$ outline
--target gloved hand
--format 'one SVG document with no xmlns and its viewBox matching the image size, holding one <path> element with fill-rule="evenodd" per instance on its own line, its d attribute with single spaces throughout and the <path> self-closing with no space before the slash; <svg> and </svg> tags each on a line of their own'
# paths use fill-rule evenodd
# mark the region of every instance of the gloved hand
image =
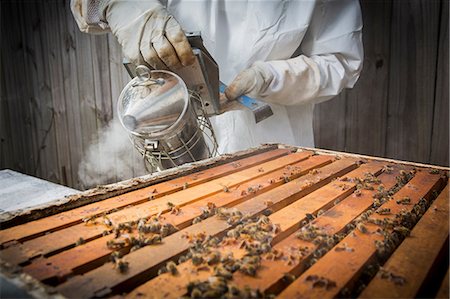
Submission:
<svg viewBox="0 0 450 299">
<path fill-rule="evenodd" d="M 104 10 L 106 20 L 113 33 L 117 38 L 122 47 L 124 55 L 134 63 L 138 65 L 145 63 L 156 69 L 174 69 L 192 64 L 195 58 L 189 43 L 180 25 L 157 0 L 137 1 L 110 0 Z"/>
<path fill-rule="evenodd" d="M 240 72 L 231 83 L 225 91 L 226 97 L 230 100 L 234 100 L 240 96 L 245 95 L 271 103 L 283 105 L 296 105 L 315 100 L 320 89 L 321 77 L 318 66 L 311 58 L 301 55 L 294 58 L 283 60 L 278 60 L 263 62 L 255 62 L 251 67 Z"/>
<path fill-rule="evenodd" d="M 258 61 L 254 63 L 251 67 L 240 72 L 226 89 L 225 94 L 229 101 L 234 100 L 243 95 L 247 95 L 254 98 L 261 98 L 267 88 L 273 79 L 274 76 L 272 71 L 270 70 L 270 66 L 265 62 Z"/>
</svg>

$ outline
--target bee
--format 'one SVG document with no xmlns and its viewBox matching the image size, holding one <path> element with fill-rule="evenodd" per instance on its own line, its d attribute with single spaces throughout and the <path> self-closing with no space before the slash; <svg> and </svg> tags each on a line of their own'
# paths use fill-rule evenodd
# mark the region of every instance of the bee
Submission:
<svg viewBox="0 0 450 299">
<path fill-rule="evenodd" d="M 394 232 L 396 232 L 400 234 L 400 235 L 405 237 L 408 236 L 409 236 L 410 232 L 411 231 L 407 228 L 403 226 L 396 226 L 393 228 Z"/>
<path fill-rule="evenodd" d="M 391 212 L 390 208 L 383 208 L 376 211 L 376 213 L 380 215 L 387 215 L 391 214 Z"/>
<path fill-rule="evenodd" d="M 282 277 L 283 281 L 284 281 L 288 283 L 292 283 L 294 280 L 295 282 L 296 276 L 289 273 L 284 273 L 283 278 Z"/>
<path fill-rule="evenodd" d="M 133 224 L 130 222 L 126 222 L 128 223 L 121 223 L 118 225 L 118 229 L 121 231 L 128 231 L 126 232 L 131 233 L 133 229 Z"/>
<path fill-rule="evenodd" d="M 196 266 L 197 266 L 203 263 L 203 258 L 201 254 L 194 254 L 193 256 L 192 254 L 191 260 L 193 265 Z"/>
<path fill-rule="evenodd" d="M 196 224 L 201 222 L 203 219 L 201 217 L 197 217 L 193 219 L 192 224 Z"/>
<path fill-rule="evenodd" d="M 241 166 L 240 162 L 232 162 L 231 165 L 235 168 L 237 168 Z"/>
<path fill-rule="evenodd" d="M 273 212 L 274 211 L 270 209 L 266 209 L 262 211 L 261 214 L 265 216 L 268 216 L 272 214 Z"/>
<path fill-rule="evenodd" d="M 436 169 L 432 169 L 428 172 L 431 174 L 440 174 L 440 170 Z"/>
<path fill-rule="evenodd" d="M 167 268 L 164 266 L 159 269 L 157 274 L 160 275 L 161 275 L 168 272 Z"/>
<path fill-rule="evenodd" d="M 317 213 L 317 217 L 322 216 L 320 215 L 324 214 L 324 210 L 319 210 Z"/>
<path fill-rule="evenodd" d="M 327 252 L 326 248 L 320 248 L 316 250 L 313 253 L 313 257 L 318 259 L 319 258 L 323 256 Z"/>
<path fill-rule="evenodd" d="M 181 209 L 178 205 L 176 205 L 172 207 L 170 211 L 172 215 L 173 214 L 178 215 L 180 213 Z"/>
<path fill-rule="evenodd" d="M 207 256 L 205 260 L 208 265 L 210 265 L 217 264 L 220 260 L 221 257 L 219 252 L 215 251 L 213 252 L 212 252 L 208 255 Z"/>
<path fill-rule="evenodd" d="M 283 179 L 285 183 L 287 183 L 291 181 L 289 177 L 288 176 L 284 176 Z"/>
<path fill-rule="evenodd" d="M 177 266 L 173 261 L 169 261 L 166 265 L 166 268 L 168 272 L 172 275 L 175 275 L 179 273 L 177 267 Z"/>
<path fill-rule="evenodd" d="M 142 218 L 138 220 L 137 228 L 139 232 L 143 232 L 143 233 L 147 232 L 148 229 L 146 225 L 146 219 Z"/>
<path fill-rule="evenodd" d="M 344 251 L 349 252 L 353 252 L 354 250 L 354 249 L 347 246 L 347 243 L 344 242 L 344 243 L 338 246 L 336 246 L 335 251 L 338 252 Z"/>
<path fill-rule="evenodd" d="M 97 223 L 96 221 L 97 215 L 91 215 L 89 216 L 88 216 L 82 219 L 83 222 L 87 225 L 93 225 Z"/>
<path fill-rule="evenodd" d="M 162 241 L 161 235 L 157 234 L 155 234 L 150 237 L 145 239 L 144 241 L 145 245 L 150 245 L 155 244 L 163 242 Z"/>
<path fill-rule="evenodd" d="M 308 221 L 311 221 L 315 219 L 316 218 L 313 214 L 309 213 L 307 213 L 305 214 Z"/>
<path fill-rule="evenodd" d="M 227 193 L 230 192 L 229 189 L 229 187 L 225 185 L 223 187 L 223 192 Z"/>
<path fill-rule="evenodd" d="M 225 268 L 223 266 L 219 265 L 214 268 L 214 275 L 220 277 L 222 277 L 228 280 L 232 278 L 233 274 Z"/>
<path fill-rule="evenodd" d="M 193 288 L 191 292 L 190 293 L 190 298 L 200 298 L 204 297 L 202 291 L 197 288 Z"/>
<path fill-rule="evenodd" d="M 186 181 L 183 186 L 183 190 L 186 190 L 189 186 L 189 185 Z"/>
<path fill-rule="evenodd" d="M 232 229 L 227 232 L 227 237 L 236 239 L 239 238 L 240 234 L 238 230 L 234 229 Z"/>
<path fill-rule="evenodd" d="M 276 180 L 272 178 L 267 181 L 269 182 L 267 183 L 272 184 L 276 182 Z"/>
<path fill-rule="evenodd" d="M 103 216 L 103 222 L 106 226 L 111 227 L 113 225 L 111 220 L 106 216 Z"/>
<path fill-rule="evenodd" d="M 180 264 L 185 262 L 189 259 L 188 258 L 186 255 L 182 255 L 178 260 L 178 264 Z"/>
<path fill-rule="evenodd" d="M 388 174 L 391 174 L 393 170 L 393 168 L 387 165 L 383 166 L 383 167 L 382 171 Z"/>
<path fill-rule="evenodd" d="M 319 173 L 321 172 L 317 169 L 314 169 L 310 171 L 309 174 L 314 175 L 318 174 Z"/>
<path fill-rule="evenodd" d="M 171 233 L 178 230 L 176 227 L 169 223 L 165 223 L 165 224 L 161 226 L 160 231 L 160 233 L 161 237 L 165 237 Z"/>
<path fill-rule="evenodd" d="M 396 201 L 397 204 L 407 205 L 410 204 L 411 200 L 410 197 L 406 196 Z"/>
<path fill-rule="evenodd" d="M 75 246 L 77 246 L 81 245 L 85 243 L 85 240 L 81 237 L 76 241 Z"/>
<path fill-rule="evenodd" d="M 256 276 L 257 266 L 253 264 L 242 264 L 239 270 L 241 272 L 245 274 L 251 276 Z"/>
<path fill-rule="evenodd" d="M 115 267 L 118 272 L 122 274 L 127 272 L 129 268 L 129 263 L 121 259 L 117 259 L 115 262 Z"/>
<path fill-rule="evenodd" d="M 359 197 L 363 194 L 362 193 L 360 189 L 358 189 L 354 191 L 354 195 L 357 197 Z"/>
<path fill-rule="evenodd" d="M 357 227 L 357 228 L 360 232 L 365 234 L 368 233 L 368 230 L 366 226 L 361 223 L 358 223 L 356 227 Z"/>
</svg>

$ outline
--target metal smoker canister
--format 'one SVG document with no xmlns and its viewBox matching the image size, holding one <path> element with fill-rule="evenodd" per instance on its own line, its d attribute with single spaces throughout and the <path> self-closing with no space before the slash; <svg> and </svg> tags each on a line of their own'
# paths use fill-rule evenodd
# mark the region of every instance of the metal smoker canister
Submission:
<svg viewBox="0 0 450 299">
<path fill-rule="evenodd" d="M 118 112 L 121 123 L 128 131 L 135 146 L 152 166 L 152 171 L 159 170 L 207 158 L 210 154 L 202 131 L 199 127 L 197 116 L 187 88 L 183 80 L 177 75 L 169 71 L 157 70 L 150 71 L 146 66 L 139 66 L 136 70 L 138 75 L 125 86 L 118 100 Z"/>
</svg>

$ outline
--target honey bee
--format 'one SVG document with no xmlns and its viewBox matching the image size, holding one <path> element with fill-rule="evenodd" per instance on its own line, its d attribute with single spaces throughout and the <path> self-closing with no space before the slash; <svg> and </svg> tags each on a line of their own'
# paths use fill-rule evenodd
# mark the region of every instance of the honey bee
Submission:
<svg viewBox="0 0 450 299">
<path fill-rule="evenodd" d="M 175 275 L 179 273 L 177 267 L 177 266 L 173 261 L 169 261 L 166 265 L 166 268 L 168 272 L 172 275 Z"/>
<path fill-rule="evenodd" d="M 382 171 L 388 174 L 391 174 L 393 170 L 393 168 L 388 165 L 387 165 L 383 166 L 383 167 Z"/>
<path fill-rule="evenodd" d="M 169 223 L 166 223 L 162 225 L 160 229 L 160 233 L 161 237 L 165 237 L 171 233 L 178 230 L 176 227 Z"/>
<path fill-rule="evenodd" d="M 236 239 L 239 238 L 240 234 L 238 230 L 234 229 L 232 229 L 227 232 L 227 237 Z"/>
<path fill-rule="evenodd" d="M 219 252 L 218 251 L 214 251 L 207 255 L 205 260 L 208 265 L 210 265 L 217 264 L 220 260 L 221 256 Z"/>
<path fill-rule="evenodd" d="M 202 217 L 197 217 L 193 219 L 192 224 L 196 224 L 201 222 L 203 220 Z"/>
<path fill-rule="evenodd" d="M 317 169 L 314 169 L 310 171 L 309 174 L 314 175 L 318 174 L 319 173 L 321 172 Z"/>
<path fill-rule="evenodd" d="M 85 240 L 81 237 L 76 241 L 75 246 L 77 246 L 81 245 L 85 243 Z"/>
<path fill-rule="evenodd" d="M 129 268 L 129 263 L 125 261 L 121 260 L 123 259 L 117 259 L 115 263 L 115 267 L 118 272 L 122 274 L 127 272 Z"/>
<path fill-rule="evenodd" d="M 237 168 L 241 166 L 241 163 L 239 162 L 233 162 L 230 164 L 234 167 L 232 168 Z"/>
<path fill-rule="evenodd" d="M 391 214 L 391 212 L 390 208 L 383 208 L 376 211 L 376 213 L 380 215 L 387 215 Z"/>
<path fill-rule="evenodd" d="M 196 266 L 197 266 L 203 263 L 203 258 L 201 254 L 193 254 L 191 258 L 192 264 Z"/>
<path fill-rule="evenodd" d="M 283 281 L 284 281 L 288 283 L 290 283 L 294 281 L 295 281 L 296 277 L 295 275 L 288 273 L 284 273 L 283 278 L 282 277 Z"/>
<path fill-rule="evenodd" d="M 186 190 L 189 186 L 189 185 L 186 181 L 183 186 L 183 190 Z"/>
<path fill-rule="evenodd" d="M 352 252 L 355 250 L 352 248 L 348 247 L 347 242 L 346 244 L 345 242 L 340 245 L 336 246 L 335 251 L 338 252 L 344 251 L 348 252 Z"/>
<path fill-rule="evenodd" d="M 150 237 L 146 238 L 144 241 L 145 245 L 150 245 L 155 244 L 163 242 L 162 241 L 161 235 L 157 234 L 155 234 Z"/>
<path fill-rule="evenodd" d="M 170 213 L 172 214 L 179 215 L 179 214 L 181 210 L 181 209 L 178 205 L 174 205 L 176 206 L 171 207 Z"/>
<path fill-rule="evenodd" d="M 357 228 L 360 232 L 365 234 L 368 233 L 368 230 L 366 226 L 361 223 L 358 223 L 356 227 L 357 227 Z"/>
<path fill-rule="evenodd" d="M 106 216 L 103 216 L 103 222 L 106 226 L 111 227 L 113 225 L 111 220 Z"/>
<path fill-rule="evenodd" d="M 393 228 L 394 232 L 396 232 L 405 237 L 408 236 L 409 236 L 410 232 L 411 231 L 407 228 L 403 226 L 396 226 Z"/>
<path fill-rule="evenodd" d="M 214 269 L 214 275 L 220 277 L 222 277 L 228 280 L 232 278 L 233 274 L 228 270 L 221 265 L 217 265 Z"/>
<path fill-rule="evenodd" d="M 410 197 L 406 196 L 396 201 L 397 204 L 407 205 L 411 203 L 411 201 Z"/>
<path fill-rule="evenodd" d="M 87 225 L 93 225 L 98 223 L 96 221 L 97 215 L 91 215 L 89 216 L 88 216 L 82 219 L 83 222 Z"/>
</svg>

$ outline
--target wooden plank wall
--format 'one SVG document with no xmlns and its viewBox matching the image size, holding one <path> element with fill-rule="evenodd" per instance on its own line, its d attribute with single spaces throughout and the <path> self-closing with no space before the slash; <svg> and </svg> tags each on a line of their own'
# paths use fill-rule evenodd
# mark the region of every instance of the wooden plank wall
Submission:
<svg viewBox="0 0 450 299">
<path fill-rule="evenodd" d="M 448 1 L 434 1 L 419 0 L 397 1 L 361 0 L 364 24 L 363 38 L 365 54 L 364 67 L 359 80 L 353 90 L 346 90 L 334 99 L 316 106 L 314 123 L 316 146 L 324 148 L 405 160 L 445 165 L 449 166 L 449 93 L 448 82 L 449 10 Z"/>
<path fill-rule="evenodd" d="M 101 131 L 115 116 L 117 97 L 129 78 L 121 64 L 121 51 L 113 35 L 86 35 L 78 30 L 66 0 L 41 1 L 1 1 L 1 81 L 0 130 L 0 169 L 9 168 L 79 189 L 90 187 L 82 184 L 78 175 L 79 163 L 88 150 L 91 140 L 99 137 Z M 386 1 L 366 0 L 362 4 L 364 26 L 365 64 L 360 79 L 354 89 L 345 91 L 334 99 L 316 106 L 314 126 L 317 147 L 443 165 L 448 165 L 449 124 L 448 57 L 448 2 L 432 0 Z M 139 174 L 137 166 L 123 175 L 131 177 Z M 121 158 L 112 156 L 110 161 Z"/>
</svg>

